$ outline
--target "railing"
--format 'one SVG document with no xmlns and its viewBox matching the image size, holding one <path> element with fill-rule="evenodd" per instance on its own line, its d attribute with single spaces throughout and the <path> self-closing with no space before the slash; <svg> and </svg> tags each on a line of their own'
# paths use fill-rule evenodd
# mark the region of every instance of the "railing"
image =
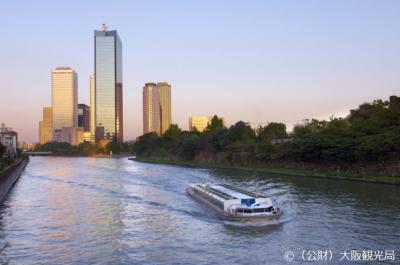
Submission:
<svg viewBox="0 0 400 265">
<path fill-rule="evenodd" d="M 225 193 L 215 189 L 209 186 L 204 186 L 203 188 L 208 191 L 218 196 L 228 200 L 233 199 L 237 199 L 237 198 Z"/>
<path fill-rule="evenodd" d="M 256 193 L 240 189 L 227 184 L 220 184 L 220 186 L 222 186 L 226 188 L 230 189 L 243 194 L 250 196 L 254 198 L 263 198 L 266 197 L 259 194 L 256 194 Z"/>
</svg>

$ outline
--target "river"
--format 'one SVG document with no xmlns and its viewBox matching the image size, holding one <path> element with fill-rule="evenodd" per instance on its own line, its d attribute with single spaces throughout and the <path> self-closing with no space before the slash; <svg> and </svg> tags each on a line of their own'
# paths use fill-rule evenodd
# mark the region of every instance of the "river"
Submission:
<svg viewBox="0 0 400 265">
<path fill-rule="evenodd" d="M 309 264 L 351 264 L 342 254 L 352 250 L 395 251 L 395 261 L 388 264 L 399 264 L 400 258 L 400 186 L 395 186 L 338 180 L 258 174 L 231 170 L 196 169 L 134 162 L 124 158 L 113 159 L 105 158 L 32 157 L 25 171 L 0 207 L 0 263 L 17 264 L 304 264 L 313 252 L 332 253 L 332 259 L 324 262 L 309 262 Z M 186 195 L 185 186 L 200 182 L 223 182 L 270 196 L 286 212 L 279 222 L 265 226 L 247 226 L 221 220 L 211 211 Z M 286 261 L 284 256 L 287 251 L 291 251 L 292 262 Z"/>
</svg>

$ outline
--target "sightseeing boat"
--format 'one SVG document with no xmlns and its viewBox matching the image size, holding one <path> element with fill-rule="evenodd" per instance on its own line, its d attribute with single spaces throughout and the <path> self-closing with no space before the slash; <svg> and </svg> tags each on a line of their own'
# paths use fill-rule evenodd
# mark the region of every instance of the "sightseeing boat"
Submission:
<svg viewBox="0 0 400 265">
<path fill-rule="evenodd" d="M 273 206 L 271 199 L 262 195 L 247 191 L 225 184 L 191 184 L 186 190 L 189 195 L 209 206 L 215 210 L 222 218 L 237 221 L 248 221 L 255 220 L 259 221 L 264 220 L 271 220 L 278 219 L 284 212 L 278 207 Z"/>
</svg>

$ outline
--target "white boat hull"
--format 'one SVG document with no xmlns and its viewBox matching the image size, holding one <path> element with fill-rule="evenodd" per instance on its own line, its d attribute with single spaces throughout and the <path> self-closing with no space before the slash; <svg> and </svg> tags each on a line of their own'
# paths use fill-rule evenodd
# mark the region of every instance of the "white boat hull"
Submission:
<svg viewBox="0 0 400 265">
<path fill-rule="evenodd" d="M 193 191 L 191 187 L 186 188 L 186 190 L 189 196 L 201 202 L 215 210 L 218 215 L 222 218 L 226 220 L 244 222 L 251 222 L 275 220 L 279 219 L 280 217 L 283 213 L 283 211 L 281 210 L 276 211 L 276 214 L 260 215 L 247 215 L 245 216 L 237 214 L 235 215 L 231 215 L 227 213 L 210 202 L 201 196 L 200 196 L 194 192 Z"/>
</svg>

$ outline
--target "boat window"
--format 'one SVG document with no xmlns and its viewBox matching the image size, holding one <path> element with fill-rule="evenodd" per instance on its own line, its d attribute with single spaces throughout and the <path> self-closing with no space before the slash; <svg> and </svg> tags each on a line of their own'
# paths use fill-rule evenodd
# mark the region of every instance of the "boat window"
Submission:
<svg viewBox="0 0 400 265">
<path fill-rule="evenodd" d="M 265 211 L 267 209 L 263 208 L 256 208 L 258 209 L 253 209 L 253 212 L 256 213 L 261 213 Z"/>
<path fill-rule="evenodd" d="M 248 209 L 243 209 L 243 212 L 246 213 L 252 213 L 252 210 Z"/>
</svg>

